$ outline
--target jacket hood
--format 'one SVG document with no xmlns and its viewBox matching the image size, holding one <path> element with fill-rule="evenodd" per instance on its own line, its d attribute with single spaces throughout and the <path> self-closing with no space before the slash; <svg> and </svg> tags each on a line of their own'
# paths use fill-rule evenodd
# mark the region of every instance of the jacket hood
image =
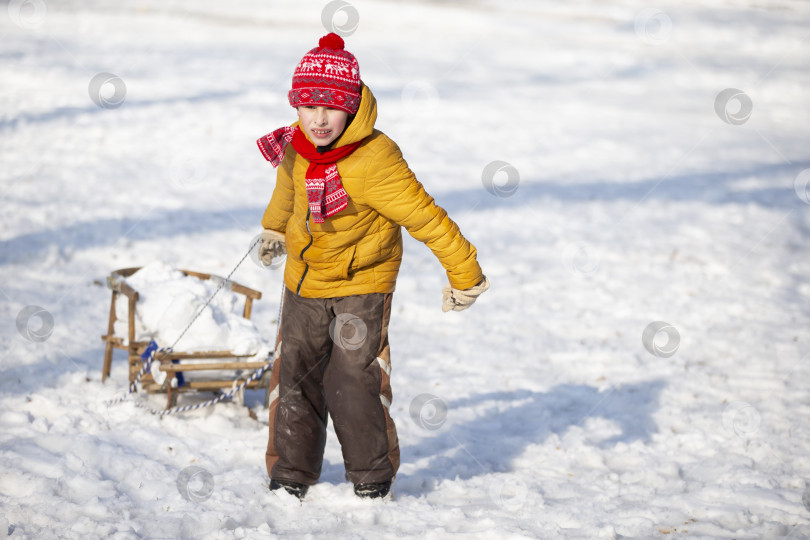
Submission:
<svg viewBox="0 0 810 540">
<path fill-rule="evenodd" d="M 353 120 L 347 127 L 344 132 L 336 141 L 335 147 L 339 147 L 356 142 L 360 141 L 373 133 L 377 117 L 377 106 L 376 99 L 369 88 L 363 83 L 361 94 L 361 102 L 357 112 Z"/>
<path fill-rule="evenodd" d="M 358 110 L 353 119 L 340 136 L 333 144 L 332 148 L 337 148 L 360 141 L 373 133 L 377 117 L 377 106 L 376 99 L 369 88 L 363 83 L 361 93 L 361 101 Z M 309 137 L 306 131 L 302 130 L 307 139 L 313 142 Z M 300 121 L 296 121 L 292 126 L 296 126 L 300 127 Z"/>
</svg>

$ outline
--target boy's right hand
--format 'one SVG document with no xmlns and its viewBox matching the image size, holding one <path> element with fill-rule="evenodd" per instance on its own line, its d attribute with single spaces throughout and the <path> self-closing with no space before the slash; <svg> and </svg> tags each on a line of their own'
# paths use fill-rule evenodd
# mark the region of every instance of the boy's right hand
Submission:
<svg viewBox="0 0 810 540">
<path fill-rule="evenodd" d="M 264 229 L 261 235 L 258 255 L 263 265 L 269 266 L 276 257 L 282 256 L 286 253 L 285 234 L 269 229 Z"/>
</svg>

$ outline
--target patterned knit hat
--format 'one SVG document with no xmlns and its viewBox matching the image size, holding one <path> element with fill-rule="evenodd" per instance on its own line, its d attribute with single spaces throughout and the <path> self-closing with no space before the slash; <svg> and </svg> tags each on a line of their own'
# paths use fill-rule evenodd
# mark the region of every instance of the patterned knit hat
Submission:
<svg viewBox="0 0 810 540">
<path fill-rule="evenodd" d="M 294 72 L 291 90 L 288 95 L 290 104 L 294 107 L 311 105 L 332 107 L 343 110 L 350 114 L 355 114 L 359 107 L 361 96 L 361 85 L 358 62 L 352 54 L 344 49 L 344 40 L 334 32 L 320 38 L 319 46 L 306 53 Z"/>
</svg>

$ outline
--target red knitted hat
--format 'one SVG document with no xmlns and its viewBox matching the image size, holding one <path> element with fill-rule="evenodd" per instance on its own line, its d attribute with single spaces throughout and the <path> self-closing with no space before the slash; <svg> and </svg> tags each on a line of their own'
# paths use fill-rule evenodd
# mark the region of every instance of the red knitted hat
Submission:
<svg viewBox="0 0 810 540">
<path fill-rule="evenodd" d="M 320 38 L 319 46 L 306 53 L 294 71 L 291 90 L 288 95 L 289 101 L 293 107 L 310 105 L 331 107 L 343 110 L 350 114 L 355 114 L 359 107 L 361 96 L 361 85 L 358 62 L 352 54 L 344 49 L 344 40 L 334 32 Z"/>
</svg>

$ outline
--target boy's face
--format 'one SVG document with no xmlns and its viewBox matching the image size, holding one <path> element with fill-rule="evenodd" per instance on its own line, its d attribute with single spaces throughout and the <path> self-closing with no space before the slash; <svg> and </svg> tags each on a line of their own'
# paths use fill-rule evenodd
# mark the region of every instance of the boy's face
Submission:
<svg viewBox="0 0 810 540">
<path fill-rule="evenodd" d="M 299 106 L 297 109 L 301 127 L 306 133 L 316 146 L 327 146 L 339 137 L 345 128 L 349 114 L 342 110 L 321 106 Z"/>
</svg>

